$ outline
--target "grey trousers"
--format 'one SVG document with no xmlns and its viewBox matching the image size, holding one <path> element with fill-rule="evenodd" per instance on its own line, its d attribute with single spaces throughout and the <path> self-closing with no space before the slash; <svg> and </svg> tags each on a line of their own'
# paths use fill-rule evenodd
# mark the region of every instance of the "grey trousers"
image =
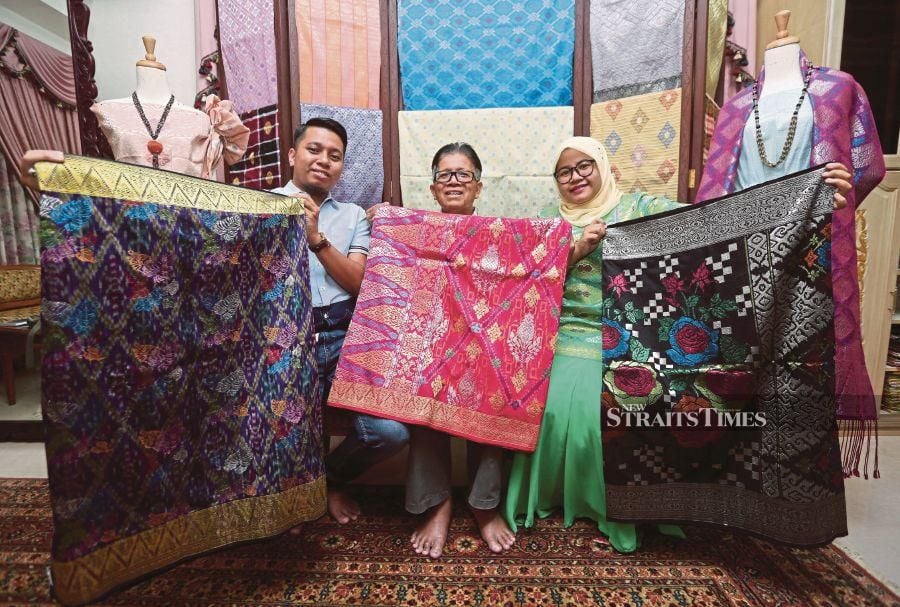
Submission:
<svg viewBox="0 0 900 607">
<path fill-rule="evenodd" d="M 406 508 L 410 513 L 419 514 L 445 501 L 451 494 L 451 466 L 450 435 L 420 426 L 410 426 L 410 444 L 406 488 Z M 499 506 L 503 485 L 503 466 L 504 450 L 498 447 L 488 446 L 467 442 L 467 457 L 469 477 L 471 484 L 468 500 L 470 507 L 478 509 L 490 509 Z"/>
</svg>

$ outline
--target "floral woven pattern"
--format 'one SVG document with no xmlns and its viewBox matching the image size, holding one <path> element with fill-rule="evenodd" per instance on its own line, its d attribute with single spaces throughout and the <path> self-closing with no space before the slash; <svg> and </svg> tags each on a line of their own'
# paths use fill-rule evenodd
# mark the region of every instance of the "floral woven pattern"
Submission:
<svg viewBox="0 0 900 607">
<path fill-rule="evenodd" d="M 42 406 L 47 435 L 47 456 L 54 520 L 52 567 L 56 596 L 65 603 L 87 602 L 125 582 L 193 555 L 239 541 L 268 536 L 320 515 L 324 508 L 323 448 L 316 365 L 311 349 L 312 330 L 307 251 L 302 213 L 285 198 L 135 166 L 69 156 L 64 164 L 40 163 L 43 234 L 42 272 L 44 341 Z M 112 197 L 116 192 L 133 191 L 130 198 Z M 282 214 L 258 213 L 265 206 Z"/>
<path fill-rule="evenodd" d="M 546 399 L 553 340 L 556 334 L 570 234 L 569 225 L 558 219 L 508 219 L 455 215 L 391 208 L 379 210 L 373 231 L 366 273 L 330 394 L 330 405 L 423 425 L 483 443 L 527 451 L 534 450 Z"/>
<path fill-rule="evenodd" d="M 779 541 L 800 545 L 822 544 L 848 532 L 835 419 L 833 306 L 831 292 L 831 217 L 833 188 L 822 185 L 822 166 L 699 206 L 689 207 L 610 227 L 603 245 L 604 305 L 604 464 L 609 517 L 628 520 L 700 521 L 746 529 Z M 643 426 L 628 413 L 646 415 Z"/>
</svg>

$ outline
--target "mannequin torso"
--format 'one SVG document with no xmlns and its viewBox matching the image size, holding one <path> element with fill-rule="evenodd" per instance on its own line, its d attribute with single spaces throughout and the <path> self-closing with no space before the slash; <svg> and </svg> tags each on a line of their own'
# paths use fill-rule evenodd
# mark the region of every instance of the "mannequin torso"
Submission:
<svg viewBox="0 0 900 607">
<path fill-rule="evenodd" d="M 758 107 L 759 135 L 756 130 L 756 118 L 751 114 L 743 129 L 743 138 L 737 170 L 735 189 L 739 190 L 801 170 L 808 167 L 811 152 L 814 122 L 813 108 L 809 96 L 805 96 L 797 114 L 796 129 L 786 156 L 783 161 L 773 168 L 764 164 L 758 149 L 757 138 L 761 137 L 769 162 L 776 162 L 786 141 L 795 109 L 804 85 L 804 75 L 800 67 L 800 47 L 798 43 L 789 43 L 767 49 L 765 56 L 765 75 L 759 95 Z"/>
<path fill-rule="evenodd" d="M 800 90 L 803 86 L 803 74 L 800 68 L 800 46 L 797 42 L 766 50 L 764 58 L 765 74 L 765 79 L 759 98 L 786 90 Z"/>
<path fill-rule="evenodd" d="M 165 106 L 173 94 L 169 85 L 165 70 L 140 66 L 136 66 L 136 83 L 135 90 L 142 105 L 154 105 Z M 202 114 L 203 112 L 180 102 L 176 99 L 173 105 L 173 109 L 195 112 Z M 122 103 L 133 107 L 133 101 L 131 97 L 103 101 L 103 103 Z"/>
</svg>

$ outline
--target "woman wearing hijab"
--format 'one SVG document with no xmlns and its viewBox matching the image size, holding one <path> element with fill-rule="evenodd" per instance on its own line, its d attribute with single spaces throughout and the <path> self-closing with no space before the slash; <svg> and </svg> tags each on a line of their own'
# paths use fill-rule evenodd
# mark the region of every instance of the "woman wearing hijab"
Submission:
<svg viewBox="0 0 900 607">
<path fill-rule="evenodd" d="M 624 194 L 617 188 L 605 150 L 599 142 L 589 137 L 571 137 L 560 146 L 553 172 L 560 195 L 560 203 L 542 211 L 541 217 L 561 217 L 571 224 L 575 240 L 566 279 L 555 354 L 551 370 L 548 396 L 537 447 L 533 454 L 517 453 L 514 457 L 503 514 L 514 532 L 521 523 L 532 528 L 536 516 L 545 517 L 561 506 L 565 525 L 572 525 L 576 517 L 593 519 L 617 551 L 626 552 L 635 550 L 638 542 L 635 525 L 607 521 L 600 418 L 602 386 L 602 256 L 598 244 L 605 234 L 606 224 L 641 218 L 677 207 L 680 203 L 642 193 Z M 843 196 L 850 188 L 850 176 L 843 165 L 831 164 L 824 175 L 826 182 L 837 187 L 835 197 L 837 209 L 847 204 Z M 660 525 L 664 533 L 682 535 L 677 527 Z"/>
<path fill-rule="evenodd" d="M 504 513 L 508 523 L 515 532 L 517 525 L 534 526 L 535 514 L 543 518 L 562 506 L 566 527 L 582 516 L 594 520 L 616 549 L 623 552 L 633 551 L 637 546 L 635 525 L 606 521 L 605 488 L 602 470 L 602 450 L 600 420 L 600 397 L 602 390 L 602 299 L 601 278 L 602 262 L 599 241 L 605 234 L 606 224 L 638 218 L 675 208 L 680 203 L 643 194 L 621 194 L 616 184 L 603 145 L 590 137 L 571 137 L 560 147 L 553 173 L 561 198 L 560 203 L 542 211 L 541 217 L 561 217 L 571 224 L 575 241 L 566 279 L 555 354 L 551 370 L 548 396 L 536 451 L 532 454 L 518 453 L 514 456 Z"/>
</svg>

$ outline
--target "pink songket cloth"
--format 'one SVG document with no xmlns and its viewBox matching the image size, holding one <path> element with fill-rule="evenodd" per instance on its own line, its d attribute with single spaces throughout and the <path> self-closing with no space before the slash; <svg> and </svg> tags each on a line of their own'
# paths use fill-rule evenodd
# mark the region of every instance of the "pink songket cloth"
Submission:
<svg viewBox="0 0 900 607">
<path fill-rule="evenodd" d="M 810 166 L 831 162 L 841 162 L 852 171 L 853 188 L 847 195 L 848 206 L 833 213 L 832 267 L 834 308 L 837 420 L 847 431 L 842 450 L 844 474 L 858 476 L 864 447 L 866 451 L 863 473 L 867 478 L 871 439 L 875 437 L 874 476 L 878 478 L 877 439 L 877 409 L 862 350 L 855 226 L 855 212 L 857 207 L 885 176 L 883 153 L 868 100 L 861 86 L 847 73 L 823 67 L 814 68 L 808 93 L 814 114 L 813 149 L 810 158 Z M 721 108 L 696 201 L 700 202 L 727 195 L 734 191 L 744 127 L 752 112 L 752 89 L 746 89 L 733 97 Z M 801 52 L 801 69 L 805 71 L 810 62 Z M 763 69 L 758 77 L 762 88 L 766 76 Z"/>
<path fill-rule="evenodd" d="M 518 219 L 469 216 L 391 208 L 379 210 L 372 231 L 371 246 L 363 282 L 331 390 L 328 405 L 425 426 L 478 442 L 516 450 L 534 451 L 547 396 L 571 235 L 570 225 L 561 219 Z"/>
</svg>

